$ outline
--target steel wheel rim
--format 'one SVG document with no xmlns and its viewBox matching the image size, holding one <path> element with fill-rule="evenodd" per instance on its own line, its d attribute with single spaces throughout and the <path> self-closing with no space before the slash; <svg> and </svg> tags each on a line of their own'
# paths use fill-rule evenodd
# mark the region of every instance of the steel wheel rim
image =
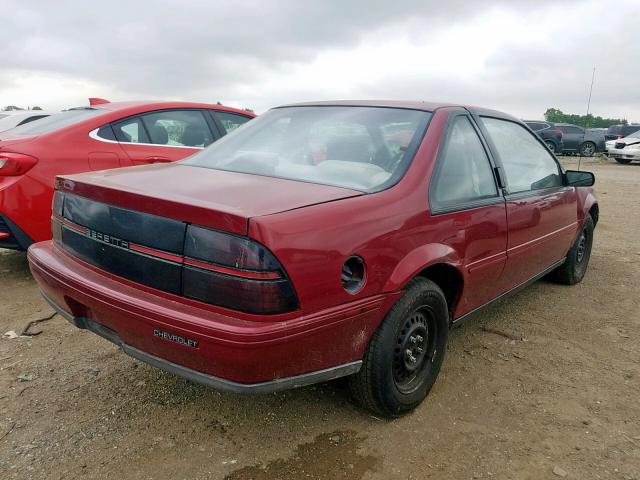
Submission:
<svg viewBox="0 0 640 480">
<path fill-rule="evenodd" d="M 415 309 L 406 319 L 396 337 L 396 342 L 393 355 L 392 370 L 394 384 L 401 393 L 407 394 L 416 391 L 422 384 L 426 376 L 425 372 L 429 369 L 436 354 L 436 348 L 437 326 L 431 310 L 426 305 Z"/>
<path fill-rule="evenodd" d="M 576 263 L 580 265 L 585 261 L 589 254 L 588 252 L 589 240 L 588 233 L 584 230 L 583 230 L 579 239 L 578 238 L 578 243 L 576 251 Z"/>
</svg>

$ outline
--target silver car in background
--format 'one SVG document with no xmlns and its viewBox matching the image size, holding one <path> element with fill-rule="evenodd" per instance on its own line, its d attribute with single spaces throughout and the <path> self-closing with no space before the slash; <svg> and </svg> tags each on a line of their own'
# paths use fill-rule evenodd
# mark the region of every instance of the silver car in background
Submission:
<svg viewBox="0 0 640 480">
<path fill-rule="evenodd" d="M 640 129 L 623 138 L 614 140 L 608 140 L 606 143 L 606 149 L 608 157 L 615 159 L 619 163 L 624 164 L 628 164 L 633 161 L 640 161 Z"/>
</svg>

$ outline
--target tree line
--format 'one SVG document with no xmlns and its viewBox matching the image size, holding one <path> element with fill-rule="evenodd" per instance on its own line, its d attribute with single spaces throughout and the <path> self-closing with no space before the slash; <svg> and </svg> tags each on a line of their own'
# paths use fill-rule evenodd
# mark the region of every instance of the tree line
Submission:
<svg viewBox="0 0 640 480">
<path fill-rule="evenodd" d="M 606 128 L 612 125 L 627 125 L 628 121 L 625 119 L 605 118 L 598 116 L 594 116 L 590 114 L 586 115 L 570 114 L 562 112 L 560 109 L 554 108 L 548 108 L 544 114 L 544 117 L 546 121 L 557 123 L 568 123 L 585 127 L 586 128 Z"/>
</svg>

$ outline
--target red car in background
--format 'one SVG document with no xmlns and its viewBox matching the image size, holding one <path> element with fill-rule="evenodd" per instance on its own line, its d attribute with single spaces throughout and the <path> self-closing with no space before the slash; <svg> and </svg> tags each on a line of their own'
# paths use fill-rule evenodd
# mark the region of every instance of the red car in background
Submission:
<svg viewBox="0 0 640 480">
<path fill-rule="evenodd" d="M 542 140 L 517 119 L 493 110 L 423 102 L 337 102 L 287 106 L 274 109 L 203 151 L 180 162 L 58 177 L 54 205 L 53 240 L 31 246 L 28 253 L 31 270 L 45 297 L 60 314 L 77 326 L 97 333 L 140 360 L 213 387 L 234 392 L 267 392 L 350 375 L 350 385 L 357 400 L 382 416 L 398 416 L 418 406 L 435 382 L 446 350 L 448 330 L 488 304 L 551 272 L 564 284 L 578 284 L 586 273 L 599 209 L 593 190 L 593 173 L 564 170 Z"/>
<path fill-rule="evenodd" d="M 100 99 L 90 99 L 90 106 L 71 109 L 0 133 L 0 248 L 27 249 L 30 244 L 51 238 L 50 218 L 55 176 L 134 165 L 170 162 L 182 159 L 200 150 L 255 116 L 252 112 L 218 105 L 182 102 L 110 102 Z"/>
</svg>

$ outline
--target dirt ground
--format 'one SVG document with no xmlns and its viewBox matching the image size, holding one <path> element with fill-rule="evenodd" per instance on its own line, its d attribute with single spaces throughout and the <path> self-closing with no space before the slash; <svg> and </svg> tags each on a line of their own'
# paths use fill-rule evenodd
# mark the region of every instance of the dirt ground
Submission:
<svg viewBox="0 0 640 480">
<path fill-rule="evenodd" d="M 442 371 L 430 396 L 415 413 L 394 421 L 382 421 L 353 406 L 341 381 L 265 396 L 240 396 L 216 392 L 135 361 L 98 336 L 76 329 L 58 316 L 32 328 L 43 333 L 30 338 L 0 339 L 0 479 L 117 479 L 406 479 L 640 479 L 640 302 L 637 290 L 640 280 L 640 214 L 636 203 L 640 189 L 640 165 L 621 165 L 605 160 L 593 160 L 583 165 L 596 173 L 601 212 L 589 271 L 583 283 L 571 288 L 543 280 L 498 305 L 491 307 L 451 333 L 449 350 Z M 0 250 L 0 334 L 12 330 L 20 332 L 29 321 L 49 315 L 51 310 L 40 297 L 22 253 Z M 525 339 L 517 342 L 486 331 L 482 327 L 515 333 Z M 19 381 L 21 375 L 30 375 L 31 381 Z M 562 160 L 575 166 L 575 159 Z"/>
</svg>

